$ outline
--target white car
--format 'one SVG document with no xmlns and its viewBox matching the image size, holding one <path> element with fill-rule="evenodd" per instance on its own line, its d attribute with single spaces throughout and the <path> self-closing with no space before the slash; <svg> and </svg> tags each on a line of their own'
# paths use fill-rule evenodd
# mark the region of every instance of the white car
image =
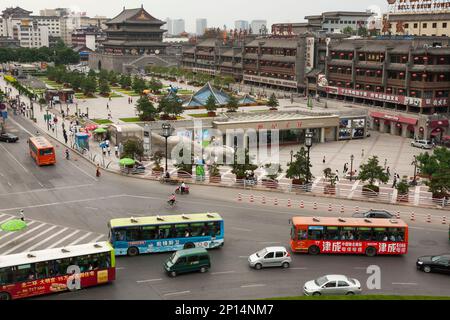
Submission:
<svg viewBox="0 0 450 320">
<path fill-rule="evenodd" d="M 326 275 L 315 280 L 309 281 L 304 284 L 303 291 L 304 295 L 309 296 L 332 295 L 332 296 L 341 295 L 350 295 L 361 294 L 361 286 L 360 282 L 356 279 L 349 278 L 344 275 Z"/>
<path fill-rule="evenodd" d="M 248 260 L 250 267 L 257 269 L 255 270 L 259 270 L 265 267 L 278 267 L 289 268 L 292 261 L 290 254 L 285 247 L 268 247 L 260 251 L 251 255 Z"/>
<path fill-rule="evenodd" d="M 423 140 L 416 140 L 412 142 L 411 141 L 411 146 L 423 149 L 432 149 L 433 147 L 433 145 L 431 141 Z"/>
</svg>

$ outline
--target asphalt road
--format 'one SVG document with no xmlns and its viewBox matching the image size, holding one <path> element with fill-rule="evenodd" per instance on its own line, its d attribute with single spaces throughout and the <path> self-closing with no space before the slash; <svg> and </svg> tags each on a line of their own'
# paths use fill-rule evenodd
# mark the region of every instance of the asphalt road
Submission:
<svg viewBox="0 0 450 320">
<path fill-rule="evenodd" d="M 64 147 L 57 147 L 58 163 L 52 167 L 37 167 L 29 156 L 26 143 L 28 135 L 26 131 L 35 133 L 36 129 L 29 123 L 19 117 L 13 117 L 8 128 L 22 139 L 18 144 L 0 143 L 0 221 L 13 217 L 23 207 L 27 221 L 34 223 L 24 235 L 18 236 L 0 235 L 0 254 L 11 253 L 97 241 L 106 239 L 108 219 L 122 217 L 207 212 L 219 212 L 225 220 L 225 248 L 212 251 L 212 268 L 208 273 L 183 275 L 173 279 L 166 276 L 161 266 L 169 254 L 146 255 L 134 258 L 121 257 L 117 259 L 117 280 L 112 284 L 80 291 L 35 298 L 40 299 L 185 299 L 193 300 L 212 299 L 251 299 L 281 296 L 299 295 L 304 282 L 326 274 L 345 274 L 360 280 L 365 294 L 401 294 L 450 295 L 449 275 L 427 274 L 416 271 L 415 264 L 417 256 L 450 252 L 450 244 L 448 240 L 448 227 L 437 222 L 444 215 L 448 216 L 448 211 L 401 207 L 402 212 L 414 211 L 418 217 L 417 222 L 411 222 L 409 254 L 402 257 L 322 256 L 294 255 L 291 269 L 269 269 L 256 271 L 249 268 L 247 262 L 248 255 L 267 246 L 276 245 L 289 246 L 289 219 L 296 215 L 325 216 L 338 214 L 327 212 L 325 203 L 331 202 L 351 207 L 382 207 L 394 211 L 399 208 L 393 206 L 352 201 L 338 201 L 298 195 L 291 200 L 323 203 L 316 212 L 309 206 L 302 210 L 297 207 L 289 208 L 282 202 L 278 207 L 268 204 L 242 202 L 237 201 L 239 190 L 222 188 L 194 186 L 190 196 L 180 197 L 178 205 L 172 209 L 167 207 L 166 200 L 174 188 L 155 182 L 123 177 L 105 172 L 98 180 L 94 176 L 95 168 L 84 160 L 74 155 L 70 161 L 64 159 Z M 381 290 L 369 291 L 365 285 L 368 275 L 366 270 L 371 264 L 381 267 L 382 277 Z M 275 197 L 273 193 L 254 192 L 255 196 Z M 424 217 L 430 213 L 433 217 L 433 224 L 426 223 Z M 287 195 L 276 194 L 281 199 L 288 199 Z M 348 216 L 352 213 L 348 210 L 339 216 Z"/>
</svg>

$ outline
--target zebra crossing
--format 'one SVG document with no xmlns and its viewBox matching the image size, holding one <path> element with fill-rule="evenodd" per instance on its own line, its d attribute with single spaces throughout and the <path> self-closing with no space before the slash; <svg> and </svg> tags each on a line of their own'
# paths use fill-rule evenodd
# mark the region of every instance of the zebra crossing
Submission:
<svg viewBox="0 0 450 320">
<path fill-rule="evenodd" d="M 0 231 L 0 255 L 7 255 L 40 250 L 83 244 L 99 242 L 107 240 L 107 235 L 95 233 L 83 230 L 70 228 L 34 220 L 30 220 L 26 219 L 27 228 L 18 232 L 8 232 Z M 0 213 L 0 225 L 12 219 L 17 219 L 17 216 L 14 216 Z"/>
</svg>

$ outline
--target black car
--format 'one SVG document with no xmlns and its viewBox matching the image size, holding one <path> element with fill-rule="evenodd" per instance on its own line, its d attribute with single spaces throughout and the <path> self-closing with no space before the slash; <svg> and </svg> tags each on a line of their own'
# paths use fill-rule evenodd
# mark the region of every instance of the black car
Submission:
<svg viewBox="0 0 450 320">
<path fill-rule="evenodd" d="M 8 143 L 12 142 L 16 142 L 20 139 L 18 137 L 9 133 L 4 133 L 6 134 L 0 134 L 0 141 L 4 142 L 8 142 Z"/>
<path fill-rule="evenodd" d="M 395 216 L 387 211 L 385 210 L 370 210 L 364 213 L 356 213 L 352 216 L 355 218 L 363 218 L 382 219 L 396 219 L 396 216 Z"/>
<path fill-rule="evenodd" d="M 425 256 L 418 258 L 417 263 L 416 262 L 417 269 L 424 271 L 426 273 L 435 272 L 450 273 L 450 254 L 442 254 L 444 255 L 429 256 Z"/>
</svg>

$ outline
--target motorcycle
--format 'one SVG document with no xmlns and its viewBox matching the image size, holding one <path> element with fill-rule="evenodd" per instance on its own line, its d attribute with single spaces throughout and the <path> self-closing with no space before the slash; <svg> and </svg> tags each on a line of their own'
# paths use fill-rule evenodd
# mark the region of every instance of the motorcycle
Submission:
<svg viewBox="0 0 450 320">
<path fill-rule="evenodd" d="M 176 194 L 182 194 L 180 195 L 186 194 L 188 195 L 190 193 L 189 186 L 187 186 L 185 187 L 183 192 L 182 193 L 181 186 L 178 186 L 175 191 Z"/>
</svg>

